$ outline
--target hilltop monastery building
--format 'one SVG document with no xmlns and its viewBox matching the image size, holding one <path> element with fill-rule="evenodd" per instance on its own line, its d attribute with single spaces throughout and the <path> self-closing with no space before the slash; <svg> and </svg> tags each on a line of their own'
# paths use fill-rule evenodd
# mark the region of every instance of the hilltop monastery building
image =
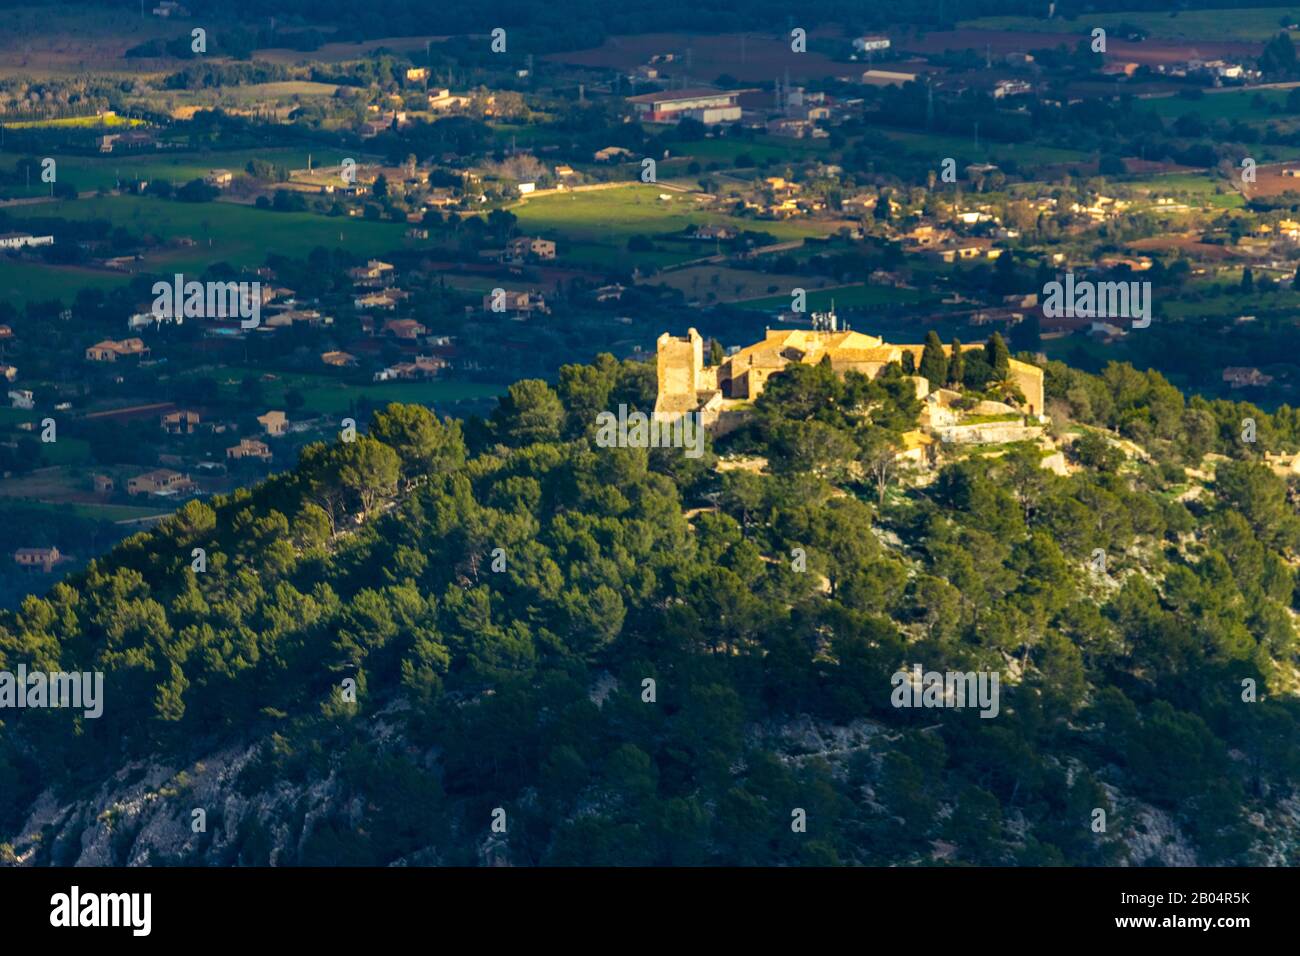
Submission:
<svg viewBox="0 0 1300 956">
<path fill-rule="evenodd" d="M 880 338 L 853 331 L 831 331 L 802 329 L 768 330 L 763 340 L 733 353 L 717 366 L 703 366 L 703 339 L 693 327 L 684 337 L 664 333 L 657 341 L 658 394 L 655 409 L 656 417 L 673 418 L 699 409 L 705 427 L 717 425 L 722 414 L 758 398 L 768 378 L 792 363 L 817 364 L 828 355 L 833 369 L 839 376 L 852 369 L 874 379 L 891 362 L 901 362 L 904 351 L 912 353 L 918 368 L 924 345 L 889 345 Z M 1014 359 L 1010 360 L 1010 377 L 1025 396 L 1027 413 L 1041 416 L 1044 406 L 1043 369 Z M 918 376 L 918 397 L 924 398 L 929 389 L 926 381 Z M 952 347 L 944 345 L 946 355 Z"/>
</svg>

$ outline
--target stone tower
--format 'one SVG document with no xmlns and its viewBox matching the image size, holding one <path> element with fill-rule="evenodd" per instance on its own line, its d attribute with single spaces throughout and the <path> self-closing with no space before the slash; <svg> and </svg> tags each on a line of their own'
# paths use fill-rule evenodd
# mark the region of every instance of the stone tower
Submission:
<svg viewBox="0 0 1300 956">
<path fill-rule="evenodd" d="M 690 328 L 686 336 L 682 337 L 664 333 L 657 339 L 657 367 L 658 391 L 655 414 L 676 416 L 695 409 L 699 406 L 699 393 L 706 387 L 703 378 L 703 341 L 696 329 Z"/>
</svg>

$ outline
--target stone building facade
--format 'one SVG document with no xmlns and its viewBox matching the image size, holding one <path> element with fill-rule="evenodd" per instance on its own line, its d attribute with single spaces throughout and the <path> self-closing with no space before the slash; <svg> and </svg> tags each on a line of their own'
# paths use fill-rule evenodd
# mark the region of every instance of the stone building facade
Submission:
<svg viewBox="0 0 1300 956">
<path fill-rule="evenodd" d="M 816 364 L 828 356 L 832 367 L 839 376 L 852 369 L 875 379 L 890 362 L 901 362 L 904 351 L 912 353 L 918 368 L 924 345 L 890 345 L 878 337 L 852 331 L 825 331 L 801 329 L 768 330 L 763 340 L 733 353 L 717 366 L 703 365 L 703 339 L 693 327 L 685 336 L 661 335 L 657 341 L 658 394 L 655 409 L 656 417 L 674 418 L 691 411 L 701 411 L 704 426 L 726 431 L 727 420 L 761 395 L 768 378 L 793 363 Z M 1027 399 L 1025 411 L 1032 416 L 1043 415 L 1044 401 L 1043 370 L 1037 366 L 1012 359 L 1010 363 L 1010 377 Z M 922 379 L 917 397 L 924 398 L 928 388 Z M 944 346 L 945 354 L 951 353 L 951 346 Z"/>
</svg>

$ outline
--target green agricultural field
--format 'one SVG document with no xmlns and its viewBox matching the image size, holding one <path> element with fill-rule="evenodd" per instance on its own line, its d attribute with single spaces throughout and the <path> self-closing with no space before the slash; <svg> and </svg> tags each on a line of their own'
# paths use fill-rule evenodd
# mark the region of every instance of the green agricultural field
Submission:
<svg viewBox="0 0 1300 956">
<path fill-rule="evenodd" d="M 657 243 L 652 251 L 630 252 L 624 244 L 607 244 L 596 241 L 574 241 L 562 243 L 558 255 L 563 264 L 592 268 L 605 271 L 630 270 L 637 267 L 644 269 L 648 267 L 659 270 L 712 254 L 712 244 L 682 243 Z"/>
<path fill-rule="evenodd" d="M 114 521 L 115 522 L 171 514 L 170 509 L 163 509 L 130 505 L 110 504 L 70 503 L 56 506 L 59 510 L 69 512 L 77 516 L 94 520 Z"/>
<path fill-rule="evenodd" d="M 492 398 L 505 392 L 507 386 L 484 383 L 429 381 L 428 382 L 388 383 L 360 386 L 349 386 L 337 384 L 310 389 L 303 392 L 307 410 L 327 415 L 345 412 L 356 402 L 363 399 L 376 404 L 386 404 L 390 402 L 430 405 L 468 400 Z"/>
<path fill-rule="evenodd" d="M 14 259 L 0 254 L 0 290 L 4 290 L 0 301 L 6 301 L 20 308 L 27 302 L 59 299 L 71 305 L 78 289 L 85 288 L 105 290 L 125 285 L 130 277 L 123 274 L 72 266 L 56 266 Z"/>
<path fill-rule="evenodd" d="M 868 309 L 882 306 L 914 304 L 922 300 L 918 290 L 900 289 L 884 286 L 856 285 L 823 290 L 809 290 L 806 303 L 808 311 L 822 311 L 830 309 L 833 304 L 836 309 Z M 790 309 L 791 297 L 787 294 L 751 300 L 741 303 L 745 306 L 760 310 Z"/>
<path fill-rule="evenodd" d="M 122 521 L 171 514 L 171 509 L 120 504 L 102 503 L 72 502 L 61 501 L 57 503 L 36 500 L 24 497 L 7 497 L 6 504 L 10 505 L 19 504 L 26 510 L 41 512 L 64 514 L 71 514 L 77 517 L 101 521 Z"/>
<path fill-rule="evenodd" d="M 560 138 L 561 134 L 554 130 L 548 129 L 544 123 L 501 123 L 490 124 L 494 141 L 502 146 L 515 145 L 530 147 Z"/>
<path fill-rule="evenodd" d="M 1300 18 L 1300 5 L 1293 11 L 1286 7 L 1266 7 L 1180 11 L 1176 13 L 1124 11 L 1096 15 L 1092 17 L 1102 26 L 1124 22 L 1144 28 L 1152 39 L 1169 40 L 1266 41 L 1281 31 L 1281 19 L 1293 13 Z M 1046 32 L 1089 33 L 1094 23 L 1085 17 L 1071 21 L 1058 18 L 1050 21 L 1034 17 L 1003 16 L 973 19 L 958 24 L 963 28 Z"/>
<path fill-rule="evenodd" d="M 1233 317 L 1241 315 L 1293 312 L 1300 308 L 1300 294 L 1291 288 L 1264 293 L 1215 295 L 1208 295 L 1200 299 L 1180 299 L 1164 303 L 1163 312 L 1172 318 L 1207 317 Z M 1230 282 L 1240 274 L 1229 272 L 1219 277 L 1219 282 Z"/>
<path fill-rule="evenodd" d="M 831 150 L 826 140 L 780 138 L 768 136 L 758 136 L 751 140 L 734 137 L 715 137 L 675 143 L 669 146 L 671 160 L 683 158 L 700 162 L 703 167 L 712 162 L 719 162 L 729 167 L 733 166 L 738 156 L 747 155 L 757 163 L 769 159 L 778 162 L 785 162 L 795 159 L 801 160 L 827 154 Z"/>
<path fill-rule="evenodd" d="M 1209 93 L 1194 100 L 1179 96 L 1156 97 L 1140 100 L 1135 105 L 1136 109 L 1152 112 L 1169 122 L 1189 113 L 1195 115 L 1208 122 L 1219 120 L 1249 123 L 1297 118 L 1284 113 L 1276 113 L 1269 107 L 1280 108 L 1285 106 L 1288 94 L 1286 90 L 1235 91 L 1229 92 Z"/>
<path fill-rule="evenodd" d="M 404 246 L 405 224 L 340 217 L 334 218 L 308 213 L 281 213 L 225 202 L 189 203 L 147 197 L 109 196 L 30 206 L 11 207 L 8 211 L 13 219 L 58 217 L 73 220 L 105 219 L 136 234 L 150 236 L 161 243 L 180 237 L 193 238 L 197 245 L 145 256 L 144 267 L 199 272 L 208 264 L 223 261 L 239 267 L 261 266 L 270 252 L 303 259 L 317 246 L 344 248 L 362 257 L 373 256 Z"/>
<path fill-rule="evenodd" d="M 263 400 L 273 406 L 284 407 L 286 391 L 293 390 L 304 393 L 309 389 L 337 384 L 333 379 L 323 374 L 269 372 L 276 376 L 274 380 L 260 383 L 260 394 Z M 246 378 L 258 379 L 269 371 L 265 368 L 234 366 L 205 366 L 193 370 L 192 377 L 211 377 L 217 382 L 219 391 L 228 398 L 235 398 L 244 391 L 243 382 Z"/>
<path fill-rule="evenodd" d="M 136 118 L 124 117 L 114 114 L 91 116 L 71 117 L 56 119 L 9 122 L 0 124 L 11 129 L 60 128 L 108 128 L 137 126 L 144 125 L 144 121 Z"/>
<path fill-rule="evenodd" d="M 137 518 L 156 518 L 160 515 L 173 514 L 169 509 L 157 509 L 157 507 L 142 507 L 134 505 L 59 505 L 60 509 L 71 511 L 80 518 L 89 518 L 103 522 L 128 522 Z"/>
<path fill-rule="evenodd" d="M 397 402 L 435 405 L 441 403 L 488 398 L 504 393 L 505 385 L 451 381 L 435 381 L 400 383 L 353 384 L 322 374 L 286 373 L 275 372 L 276 380 L 260 383 L 261 397 L 268 407 L 285 408 L 285 394 L 291 390 L 299 393 L 304 400 L 301 412 L 288 412 L 290 419 L 314 414 L 331 415 L 347 412 L 357 400 L 366 399 L 377 404 Z M 242 381 L 247 377 L 258 378 L 268 370 L 262 368 L 222 366 L 195 370 L 194 375 L 209 375 L 216 379 L 221 392 L 232 397 L 243 391 Z"/>
<path fill-rule="evenodd" d="M 740 302 L 788 294 L 789 289 L 800 287 L 810 292 L 839 286 L 851 297 L 859 287 L 843 285 L 826 276 L 781 274 L 738 269 L 710 264 L 706 264 L 660 273 L 647 280 L 647 284 L 667 286 L 679 290 L 690 300 L 701 299 L 723 302 Z"/>
<path fill-rule="evenodd" d="M 91 458 L 89 441 L 82 439 L 58 437 L 56 441 L 41 444 L 41 454 L 44 465 L 78 465 L 88 462 Z"/>
<path fill-rule="evenodd" d="M 1014 144 L 981 141 L 977 148 L 973 138 L 890 130 L 883 130 L 882 135 L 903 147 L 906 154 L 921 158 L 938 169 L 939 160 L 946 156 L 961 157 L 963 162 L 976 161 L 998 164 L 1012 159 L 1022 168 L 1034 166 L 1089 162 L 1094 156 L 1083 151 L 1036 145 L 1032 143 Z"/>
<path fill-rule="evenodd" d="M 521 202 L 510 210 L 518 217 L 520 229 L 559 238 L 558 256 L 568 263 L 624 268 L 652 263 L 660 267 L 713 254 L 715 244 L 656 241 L 656 253 L 632 253 L 627 250 L 627 239 L 638 234 L 650 237 L 670 233 L 679 233 L 691 225 L 710 224 L 727 225 L 737 229 L 768 233 L 783 242 L 834 233 L 835 224 L 799 219 L 772 221 L 737 218 L 725 213 L 700 209 L 687 193 L 667 193 L 669 200 L 662 200 L 660 186 L 635 184 L 609 189 L 548 195 Z"/>
<path fill-rule="evenodd" d="M 1221 209 L 1240 208 L 1244 206 L 1244 200 L 1240 194 L 1225 187 L 1223 192 L 1218 191 L 1223 182 L 1206 174 L 1186 173 L 1169 173 L 1136 180 L 1126 180 L 1124 185 L 1133 188 L 1151 190 L 1153 194 L 1161 197 L 1170 196 L 1181 200 L 1191 206 L 1196 207 Z"/>
<path fill-rule="evenodd" d="M 166 180 L 177 186 L 203 177 L 216 168 L 224 168 L 236 173 L 243 172 L 252 159 L 261 159 L 289 169 L 306 169 L 309 155 L 314 167 L 337 166 L 347 153 L 336 150 L 269 149 L 171 153 L 151 150 L 98 157 L 53 154 L 59 181 L 72 183 L 79 192 L 115 189 L 119 182 Z M 38 182 L 29 186 L 15 173 L 16 159 L 0 161 L 0 197 L 11 198 L 49 195 L 49 186 Z"/>
<path fill-rule="evenodd" d="M 1237 208 L 1243 205 L 1242 197 L 1230 188 L 1224 181 L 1207 173 L 1189 172 L 1185 173 L 1163 173 L 1150 176 L 1121 180 L 1125 188 L 1148 192 L 1151 198 L 1173 198 L 1189 206 L 1194 210 L 1212 208 Z M 1142 197 L 1134 197 L 1135 206 L 1159 214 L 1165 214 L 1162 209 L 1153 205 L 1144 207 Z"/>
</svg>

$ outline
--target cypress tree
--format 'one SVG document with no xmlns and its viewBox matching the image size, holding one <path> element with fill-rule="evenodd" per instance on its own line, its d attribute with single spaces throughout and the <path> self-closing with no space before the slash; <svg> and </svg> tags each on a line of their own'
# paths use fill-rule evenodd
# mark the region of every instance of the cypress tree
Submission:
<svg viewBox="0 0 1300 956">
<path fill-rule="evenodd" d="M 931 329 L 926 336 L 920 364 L 920 374 L 929 381 L 931 388 L 939 388 L 947 381 L 948 371 L 948 360 L 943 351 L 942 343 L 935 331 Z"/>
<path fill-rule="evenodd" d="M 985 351 L 987 361 L 994 371 L 995 381 L 1005 381 L 1009 376 L 1009 351 L 999 332 L 994 332 L 987 341 Z"/>
<path fill-rule="evenodd" d="M 962 352 L 962 347 L 958 338 L 954 337 L 951 344 L 951 353 L 948 364 L 948 383 L 959 388 L 963 383 L 965 362 Z"/>
</svg>

